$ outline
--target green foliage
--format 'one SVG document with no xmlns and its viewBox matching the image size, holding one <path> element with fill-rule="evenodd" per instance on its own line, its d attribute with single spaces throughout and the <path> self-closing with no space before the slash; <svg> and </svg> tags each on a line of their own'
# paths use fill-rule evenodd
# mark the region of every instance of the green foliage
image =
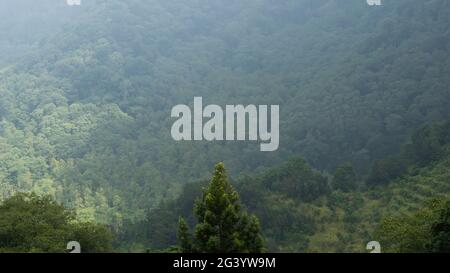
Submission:
<svg viewBox="0 0 450 273">
<path fill-rule="evenodd" d="M 184 219 L 180 217 L 180 218 L 178 226 L 178 239 L 180 246 L 181 251 L 184 253 L 189 253 L 193 252 L 193 244 L 189 230 L 188 225 Z"/>
<path fill-rule="evenodd" d="M 312 200 L 308 199 L 304 200 L 281 189 L 285 188 L 284 183 L 290 184 L 294 181 L 302 181 L 302 175 L 313 173 L 320 177 L 319 172 L 298 168 L 304 165 L 300 159 L 294 159 L 280 166 L 269 169 L 260 174 L 244 175 L 237 178 L 234 183 L 244 206 L 260 219 L 262 232 L 266 240 L 269 251 L 279 252 L 364 252 L 367 241 L 376 240 L 382 241 L 383 251 L 392 252 L 403 251 L 407 252 L 419 249 L 429 252 L 433 238 L 431 230 L 438 217 L 438 212 L 428 213 L 433 206 L 438 207 L 439 202 L 426 201 L 432 198 L 440 198 L 450 193 L 450 175 L 448 167 L 450 160 L 450 149 L 442 148 L 448 154 L 424 167 L 412 168 L 400 177 L 396 177 L 384 184 L 374 188 L 344 191 L 340 189 L 325 193 Z M 196 198 L 196 194 L 206 183 L 200 182 L 187 184 L 178 198 L 170 202 L 165 202 L 156 209 L 149 211 L 148 220 L 141 225 L 155 227 L 145 232 L 152 235 L 156 233 L 162 234 L 173 233 L 178 220 L 178 215 L 183 215 L 188 225 L 194 225 L 195 221 L 191 213 L 191 205 Z M 147 244 L 163 248 L 175 244 L 175 237 L 151 236 L 143 239 Z M 380 223 L 387 228 L 384 232 L 375 232 Z M 351 173 L 348 165 L 344 165 L 345 174 Z M 279 190 L 271 185 L 278 185 Z M 423 208 L 423 204 L 430 204 Z M 445 223 L 442 227 L 445 231 Z"/>
<path fill-rule="evenodd" d="M 315 168 L 328 172 L 345 162 L 351 162 L 358 174 L 364 174 L 373 162 L 395 152 L 412 131 L 423 124 L 449 118 L 448 6 L 443 1 L 401 0 L 386 3 L 381 14 L 378 9 L 369 9 L 362 0 L 350 0 L 343 3 L 329 0 L 270 1 L 184 2 L 168 3 L 162 0 L 140 1 L 92 1 L 74 9 L 50 0 L 42 0 L 40 5 L 26 4 L 28 0 L 7 2 L 0 13 L 0 29 L 4 30 L 0 43 L 2 51 L 0 77 L 0 170 L 1 196 L 7 197 L 18 191 L 32 191 L 52 195 L 66 206 L 77 210 L 84 219 L 113 224 L 119 230 L 125 223 L 143 220 L 148 209 L 156 207 L 162 200 L 175 197 L 184 183 L 204 179 L 215 162 L 224 161 L 234 175 L 278 165 L 295 155 L 301 155 Z M 204 97 L 205 103 L 223 104 L 281 104 L 281 149 L 274 153 L 259 153 L 256 143 L 174 143 L 170 136 L 170 108 L 177 104 L 191 102 L 194 95 Z M 314 200 L 326 191 L 325 183 L 305 175 L 305 181 L 296 181 L 292 174 L 279 190 L 305 200 Z M 426 160 L 435 156 L 424 154 L 436 144 L 419 145 L 425 147 L 418 157 Z M 383 163 L 381 179 L 386 177 Z"/>
<path fill-rule="evenodd" d="M 439 160 L 441 158 L 446 154 L 444 148 L 450 141 L 449 137 L 450 133 L 450 122 L 446 123 L 442 124 L 427 125 L 423 127 L 415 133 L 413 134 L 412 139 L 413 154 L 415 162 L 421 166 L 425 165 L 433 161 Z"/>
<path fill-rule="evenodd" d="M 216 164 L 214 175 L 208 187 L 204 189 L 203 195 L 202 199 L 198 199 L 195 205 L 195 213 L 198 222 L 195 228 L 194 239 L 191 244 L 186 223 L 182 218 L 179 223 L 179 237 L 182 251 L 187 253 L 191 251 L 205 253 L 259 253 L 263 251 L 263 241 L 261 237 L 259 223 L 256 217 L 242 213 L 238 195 L 231 185 L 228 181 L 223 163 Z"/>
<path fill-rule="evenodd" d="M 444 253 L 450 253 L 450 200 L 447 200 L 444 204 L 439 213 L 438 219 L 432 223 L 431 230 L 431 243 L 430 248 L 431 252 Z"/>
<path fill-rule="evenodd" d="M 73 227 L 71 238 L 76 241 L 79 242 L 82 248 L 81 251 L 84 253 L 107 253 L 114 252 L 113 244 L 114 240 L 113 234 L 111 232 L 106 226 L 92 223 L 76 223 Z"/>
<path fill-rule="evenodd" d="M 447 154 L 447 148 L 450 143 L 449 134 L 450 136 L 450 122 L 448 122 L 424 126 L 415 132 L 412 136 L 411 143 L 403 145 L 401 153 L 395 156 L 390 156 L 384 159 L 378 161 L 374 164 L 367 180 L 367 184 L 371 186 L 381 185 L 385 185 L 407 173 L 409 169 L 416 167 L 421 167 L 444 158 Z"/>
<path fill-rule="evenodd" d="M 312 169 L 304 159 L 300 158 L 293 158 L 283 164 L 279 167 L 273 168 L 262 177 L 262 183 L 268 190 L 281 193 L 290 197 L 306 201 L 312 201 L 329 192 L 328 182 L 327 178 Z"/>
<path fill-rule="evenodd" d="M 0 161 L 0 200 L 5 200 L 19 192 L 34 192 L 40 195 L 50 195 L 67 208 L 74 209 L 77 219 L 107 223 L 121 233 L 120 240 L 134 249 L 167 248 L 176 244 L 175 232 L 179 215 L 183 215 L 188 225 L 194 224 L 191 206 L 202 183 L 194 183 L 207 177 L 214 162 L 224 161 L 237 179 L 235 185 L 245 206 L 258 217 L 271 251 L 337 250 L 350 251 L 365 238 L 388 204 L 392 210 L 417 209 L 424 199 L 447 191 L 446 177 L 442 166 L 447 158 L 450 139 L 450 123 L 426 126 L 413 135 L 413 131 L 423 125 L 450 118 L 449 4 L 441 0 L 407 0 L 385 1 L 382 10 L 370 8 L 361 0 L 231 1 L 198 1 L 130 0 L 88 1 L 76 9 L 52 0 L 41 0 L 39 5 L 30 4 L 31 0 L 4 1 L 0 14 Z M 170 108 L 177 104 L 190 102 L 193 96 L 203 96 L 207 104 L 281 104 L 282 143 L 277 153 L 260 153 L 255 143 L 240 142 L 232 143 L 174 142 L 170 137 Z M 356 192 L 355 171 L 361 177 L 367 177 L 368 191 Z M 398 156 L 386 157 L 400 151 L 400 145 L 412 135 L 411 140 Z M 335 170 L 330 188 L 327 172 Z M 357 223 L 362 223 L 361 233 L 351 229 Z M 343 162 L 350 162 L 355 170 L 341 166 Z M 299 154 L 306 159 L 288 160 Z M 256 224 L 249 218 L 249 227 Z"/>
<path fill-rule="evenodd" d="M 404 174 L 406 171 L 406 167 L 404 162 L 397 156 L 393 156 L 377 161 L 373 166 L 371 171 L 367 180 L 367 184 L 372 186 L 379 185 L 385 185 Z"/>
<path fill-rule="evenodd" d="M 446 199 L 434 200 L 427 202 L 426 206 L 413 214 L 400 217 L 395 217 L 391 216 L 384 218 L 379 228 L 376 233 L 385 252 L 415 253 L 436 252 L 442 253 L 450 251 L 449 245 L 450 237 L 448 226 L 448 214 L 450 207 L 450 202 Z"/>
<path fill-rule="evenodd" d="M 336 169 L 333 175 L 333 189 L 338 190 L 340 190 L 346 192 L 353 191 L 357 189 L 357 179 L 355 171 L 352 165 L 348 163 L 340 166 Z"/>
<path fill-rule="evenodd" d="M 0 252 L 66 252 L 66 246 L 69 241 L 76 241 L 80 242 L 83 252 L 108 252 L 112 251 L 112 236 L 110 231 L 106 227 L 89 223 L 81 223 L 75 222 L 75 216 L 73 212 L 66 209 L 48 196 L 40 197 L 33 194 L 22 194 L 17 194 L 3 202 L 0 206 Z"/>
</svg>

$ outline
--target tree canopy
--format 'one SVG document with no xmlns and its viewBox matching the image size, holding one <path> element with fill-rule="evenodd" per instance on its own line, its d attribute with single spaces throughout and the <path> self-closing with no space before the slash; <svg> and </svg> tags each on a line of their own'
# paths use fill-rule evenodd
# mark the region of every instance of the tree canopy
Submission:
<svg viewBox="0 0 450 273">
<path fill-rule="evenodd" d="M 204 189 L 202 198 L 197 200 L 195 207 L 195 213 L 197 221 L 192 239 L 189 233 L 186 221 L 180 217 L 179 226 L 179 239 L 182 252 L 229 253 L 258 253 L 264 251 L 263 240 L 260 234 L 259 220 L 254 216 L 251 216 L 241 211 L 241 206 L 238 195 L 229 182 L 225 172 L 225 168 L 223 162 L 216 165 L 214 174 L 208 187 Z"/>
<path fill-rule="evenodd" d="M 113 250 L 112 245 L 113 237 L 111 231 L 104 226 L 90 223 L 83 223 L 77 222 L 73 211 L 68 210 L 48 196 L 38 196 L 34 194 L 22 194 L 17 194 L 2 202 L 0 206 L 0 252 L 39 252 L 62 253 L 67 252 L 67 244 L 72 241 L 76 241 L 80 243 L 82 252 L 90 253 L 95 252 L 109 252 Z"/>
</svg>

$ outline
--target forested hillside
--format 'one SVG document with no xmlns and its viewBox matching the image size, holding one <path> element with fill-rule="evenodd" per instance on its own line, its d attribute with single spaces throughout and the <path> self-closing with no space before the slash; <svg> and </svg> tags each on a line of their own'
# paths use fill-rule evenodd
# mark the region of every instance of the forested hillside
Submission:
<svg viewBox="0 0 450 273">
<path fill-rule="evenodd" d="M 76 17 L 80 13 L 80 9 L 68 9 L 65 1 L 51 0 L 41 0 L 37 3 L 29 0 L 0 0 L 0 18 L 2 18 L 0 25 L 0 32 L 2 35 L 0 41 L 0 67 L 7 66 L 17 62 L 28 54 L 33 51 L 39 51 L 41 46 L 46 43 L 46 39 L 53 36 L 56 33 L 63 31 L 67 25 L 77 22 Z"/>
<path fill-rule="evenodd" d="M 370 241 L 380 241 L 385 251 L 392 252 L 428 252 L 421 243 L 430 243 L 421 228 L 433 225 L 432 218 L 427 211 L 436 207 L 431 207 L 414 216 L 411 226 L 406 228 L 394 221 L 398 218 L 400 224 L 429 204 L 447 201 L 450 197 L 450 122 L 440 125 L 426 126 L 414 133 L 413 141 L 403 146 L 394 165 L 395 170 L 403 169 L 394 175 L 390 164 L 392 157 L 384 159 L 374 164 L 371 176 L 364 180 L 353 179 L 353 189 L 346 188 L 355 171 L 346 165 L 337 168 L 333 175 L 326 175 L 312 169 L 302 158 L 294 158 L 283 164 L 265 171 L 260 174 L 246 175 L 236 178 L 233 182 L 246 208 L 260 219 L 263 234 L 270 251 L 283 252 L 366 252 L 366 244 Z M 183 215 L 191 227 L 196 223 L 192 213 L 192 205 L 201 193 L 206 181 L 186 185 L 181 195 L 175 200 L 161 203 L 156 209 L 150 211 L 146 220 L 141 223 L 129 226 L 126 233 L 122 233 L 121 241 L 130 243 L 125 247 L 136 250 L 151 249 L 167 249 L 177 245 L 176 233 L 178 218 Z M 375 172 L 378 177 L 388 177 L 384 181 L 378 178 L 379 184 L 370 184 Z M 427 152 L 428 159 L 424 160 L 423 152 Z M 419 242 L 411 246 L 415 239 Z M 346 180 L 341 179 L 345 173 Z M 420 222 L 421 226 L 415 227 Z"/>
<path fill-rule="evenodd" d="M 238 190 L 249 209 L 259 216 L 271 250 L 282 251 L 341 251 L 360 250 L 361 244 L 370 235 L 352 232 L 353 222 L 368 225 L 377 221 L 386 201 L 398 210 L 419 206 L 422 195 L 396 201 L 396 192 L 409 191 L 401 182 L 386 186 L 391 181 L 404 176 L 404 168 L 396 169 L 397 159 L 388 157 L 400 153 L 402 144 L 411 142 L 412 132 L 425 125 L 450 119 L 450 5 L 448 0 L 384 0 L 381 7 L 371 7 L 363 0 L 222 1 L 180 0 L 83 0 L 82 6 L 68 6 L 60 0 L 29 1 L 4 1 L 0 3 L 0 30 L 0 199 L 5 199 L 18 192 L 33 192 L 52 196 L 67 207 L 76 209 L 79 220 L 107 223 L 124 236 L 127 246 L 135 242 L 137 248 L 164 248 L 176 243 L 173 231 L 154 228 L 145 235 L 127 230 L 139 229 L 143 220 L 157 226 L 164 224 L 165 203 L 188 202 L 178 208 L 192 209 L 190 196 L 197 195 L 197 187 L 190 188 L 183 185 L 206 179 L 217 162 L 224 162 L 232 177 L 240 181 Z M 170 135 L 172 106 L 192 103 L 194 96 L 202 96 L 205 104 L 280 105 L 280 149 L 270 153 L 260 152 L 259 145 L 251 142 L 175 142 Z M 445 172 L 446 161 L 439 156 L 440 164 L 413 162 L 422 174 L 407 174 L 405 180 L 421 181 L 416 184 L 427 193 L 428 182 L 416 176 Z M 343 178 L 337 193 L 330 183 L 332 175 Z M 377 197 L 385 194 L 392 194 L 393 198 L 383 202 Z M 380 187 L 361 193 L 358 189 Z M 449 176 L 443 174 L 442 188 Z M 378 171 L 385 166 L 393 167 L 387 171 Z M 293 177 L 302 177 L 299 185 Z M 432 198 L 436 192 L 423 194 Z M 181 211 L 192 222 L 187 211 Z M 341 200 L 351 199 L 351 205 Z M 266 207 L 267 202 L 277 206 Z"/>
</svg>

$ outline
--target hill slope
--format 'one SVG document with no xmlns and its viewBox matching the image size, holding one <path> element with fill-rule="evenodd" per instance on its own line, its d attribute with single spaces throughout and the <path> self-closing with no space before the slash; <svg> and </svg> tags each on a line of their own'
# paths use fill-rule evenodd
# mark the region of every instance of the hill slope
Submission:
<svg viewBox="0 0 450 273">
<path fill-rule="evenodd" d="M 358 172 L 364 174 L 372 162 L 396 151 L 401 143 L 422 123 L 449 119 L 450 86 L 449 21 L 450 9 L 446 0 L 386 0 L 382 8 L 368 7 L 364 1 L 307 0 L 282 2 L 264 1 L 177 1 L 100 0 L 88 2 L 76 15 L 77 23 L 62 22 L 63 26 L 53 31 L 41 30 L 39 47 L 16 64 L 0 71 L 0 157 L 0 196 L 8 196 L 15 191 L 33 191 L 52 195 L 69 207 L 77 208 L 81 218 L 111 223 L 119 230 L 125 220 L 135 221 L 144 219 L 146 210 L 156 206 L 160 201 L 178 195 L 182 185 L 205 177 L 216 162 L 224 161 L 233 174 L 261 170 L 282 162 L 294 155 L 302 155 L 318 170 L 331 170 L 343 162 L 353 162 Z M 234 143 L 174 142 L 170 135 L 170 110 L 174 105 L 191 103 L 194 96 L 203 96 L 206 104 L 281 104 L 281 147 L 276 153 L 261 153 L 255 143 Z"/>
<path fill-rule="evenodd" d="M 437 162 L 433 162 L 428 166 L 416 169 L 407 175 L 392 181 L 389 185 L 358 191 L 345 192 L 331 190 L 325 186 L 318 197 L 308 201 L 298 196 L 293 196 L 290 190 L 273 191 L 267 187 L 268 181 L 286 187 L 290 183 L 318 183 L 325 178 L 316 172 L 316 179 L 309 180 L 311 171 L 303 161 L 292 161 L 280 167 L 269 170 L 264 175 L 249 176 L 237 179 L 235 185 L 245 206 L 260 219 L 264 236 L 270 251 L 287 252 L 366 252 L 366 244 L 370 241 L 380 241 L 390 235 L 384 233 L 382 238 L 376 233 L 384 219 L 388 217 L 403 217 L 410 216 L 417 212 L 431 200 L 450 197 L 450 150 L 447 149 L 447 155 Z M 124 250 L 141 251 L 147 248 L 156 249 L 166 249 L 177 244 L 176 235 L 178 217 L 185 217 L 194 225 L 192 209 L 195 199 L 200 196 L 203 183 L 188 184 L 181 195 L 173 201 L 166 201 L 148 213 L 147 220 L 139 224 L 127 226 L 127 231 L 121 235 Z M 285 173 L 280 177 L 272 177 L 280 169 Z M 315 191 L 311 186 L 303 189 Z"/>
</svg>

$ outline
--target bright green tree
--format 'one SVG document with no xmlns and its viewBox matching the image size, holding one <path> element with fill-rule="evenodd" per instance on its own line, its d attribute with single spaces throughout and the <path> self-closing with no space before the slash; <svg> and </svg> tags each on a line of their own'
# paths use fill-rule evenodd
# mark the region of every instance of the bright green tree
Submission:
<svg viewBox="0 0 450 273">
<path fill-rule="evenodd" d="M 48 253 L 67 252 L 66 246 L 69 241 L 77 241 L 80 243 L 82 252 L 108 252 L 112 251 L 112 234 L 105 226 L 89 223 L 77 223 L 73 211 L 68 210 L 48 196 L 40 196 L 33 194 L 20 193 L 5 200 L 0 206 L 0 252 L 31 252 Z"/>
<path fill-rule="evenodd" d="M 412 253 L 443 252 L 450 252 L 450 202 L 448 198 L 442 199 L 433 199 L 426 202 L 426 205 L 415 213 L 397 217 L 390 216 L 383 219 L 375 234 L 382 245 L 385 252 Z"/>
<path fill-rule="evenodd" d="M 208 187 L 204 189 L 202 198 L 197 200 L 195 207 L 195 213 L 198 222 L 195 228 L 195 235 L 191 243 L 188 228 L 186 222 L 182 219 L 180 220 L 178 237 L 181 245 L 181 251 L 185 252 L 228 253 L 258 253 L 264 251 L 263 240 L 260 234 L 260 226 L 256 217 L 247 215 L 241 211 L 241 206 L 238 195 L 229 182 L 227 178 L 225 168 L 223 162 L 216 165 L 214 175 Z"/>
</svg>

